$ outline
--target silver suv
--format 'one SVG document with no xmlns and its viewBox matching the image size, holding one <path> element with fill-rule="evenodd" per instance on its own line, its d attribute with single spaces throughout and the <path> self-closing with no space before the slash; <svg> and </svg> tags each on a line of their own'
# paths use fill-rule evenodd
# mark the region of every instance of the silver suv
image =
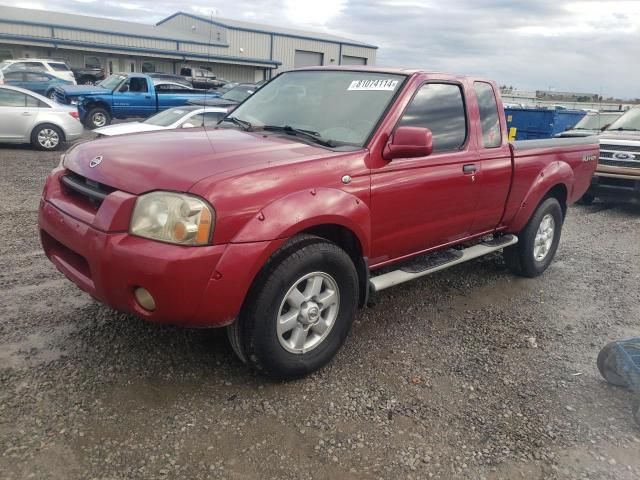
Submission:
<svg viewBox="0 0 640 480">
<path fill-rule="evenodd" d="M 44 59 L 22 58 L 24 59 L 6 60 L 0 63 L 0 71 L 9 71 L 32 70 L 45 71 L 56 77 L 76 84 L 75 76 L 67 64 L 61 60 Z"/>
</svg>

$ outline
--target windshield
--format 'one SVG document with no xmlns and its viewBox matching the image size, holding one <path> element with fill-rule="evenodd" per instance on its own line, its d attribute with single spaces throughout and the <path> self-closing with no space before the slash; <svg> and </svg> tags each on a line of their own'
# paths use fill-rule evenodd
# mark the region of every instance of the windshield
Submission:
<svg viewBox="0 0 640 480">
<path fill-rule="evenodd" d="M 178 121 L 187 115 L 190 111 L 183 108 L 173 108 L 161 112 L 145 120 L 143 123 L 152 125 L 165 127 L 169 126 Z"/>
<path fill-rule="evenodd" d="M 238 86 L 228 91 L 220 97 L 223 99 L 235 101 L 239 103 L 243 101 L 253 93 L 254 93 L 255 89 L 253 86 L 249 87 L 243 86 Z"/>
<path fill-rule="evenodd" d="M 617 121 L 613 122 L 610 127 L 607 128 L 607 130 L 631 130 L 633 131 L 640 130 L 640 108 L 633 108 L 620 117 Z"/>
<path fill-rule="evenodd" d="M 617 113 L 598 113 L 596 114 L 587 114 L 575 125 L 574 129 L 579 130 L 600 130 L 606 126 L 610 125 L 613 122 L 621 115 Z"/>
<path fill-rule="evenodd" d="M 318 133 L 323 138 L 337 144 L 362 147 L 405 79 L 402 75 L 368 72 L 346 71 L 295 71 L 282 74 L 257 91 L 243 104 L 234 110 L 231 116 L 243 121 L 249 122 L 256 128 L 264 126 L 286 126 Z"/>
<path fill-rule="evenodd" d="M 98 84 L 98 86 L 111 90 L 113 90 L 121 84 L 127 77 L 123 75 L 110 75 Z"/>
</svg>

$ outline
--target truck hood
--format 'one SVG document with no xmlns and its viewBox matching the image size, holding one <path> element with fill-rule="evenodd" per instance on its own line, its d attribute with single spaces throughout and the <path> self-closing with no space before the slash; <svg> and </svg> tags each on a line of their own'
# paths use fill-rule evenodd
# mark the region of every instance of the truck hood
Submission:
<svg viewBox="0 0 640 480">
<path fill-rule="evenodd" d="M 60 85 L 55 87 L 63 92 L 64 92 L 67 97 L 75 97 L 87 95 L 92 95 L 112 93 L 108 89 L 93 85 Z"/>
<path fill-rule="evenodd" d="M 132 194 L 139 194 L 153 190 L 187 191 L 196 183 L 208 177 L 233 170 L 262 167 L 284 163 L 294 163 L 341 154 L 278 135 L 267 135 L 257 132 L 246 132 L 234 129 L 207 130 L 199 128 L 171 130 L 104 138 L 77 144 L 68 151 L 64 160 L 64 167 L 89 179 Z M 90 168 L 90 162 L 97 157 L 102 157 L 98 165 Z"/>
<path fill-rule="evenodd" d="M 606 140 L 620 140 L 633 141 L 640 142 L 640 131 L 618 131 L 612 130 L 610 131 L 605 131 L 598 136 L 601 141 Z"/>
</svg>

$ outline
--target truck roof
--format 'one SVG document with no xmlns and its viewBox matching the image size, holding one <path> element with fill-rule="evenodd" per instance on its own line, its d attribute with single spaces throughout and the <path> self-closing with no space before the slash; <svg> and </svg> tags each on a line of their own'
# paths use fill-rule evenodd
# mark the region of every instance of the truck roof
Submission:
<svg viewBox="0 0 640 480">
<path fill-rule="evenodd" d="M 437 76 L 442 78 L 459 79 L 457 80 L 469 79 L 493 83 L 494 82 L 479 77 L 443 72 L 412 68 L 388 67 L 379 67 L 350 65 L 343 65 L 339 66 L 321 66 L 307 67 L 296 69 L 309 71 L 317 70 L 328 71 L 349 71 L 373 73 L 381 73 L 402 75 L 411 76 L 417 74 Z"/>
</svg>

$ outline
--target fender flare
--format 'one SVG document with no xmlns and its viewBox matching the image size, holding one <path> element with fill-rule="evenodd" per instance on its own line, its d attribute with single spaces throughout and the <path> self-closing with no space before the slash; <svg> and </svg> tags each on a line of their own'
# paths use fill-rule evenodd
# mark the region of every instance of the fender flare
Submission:
<svg viewBox="0 0 640 480">
<path fill-rule="evenodd" d="M 296 192 L 282 197 L 263 208 L 253 217 L 244 226 L 234 237 L 230 243 L 241 243 L 265 241 L 271 241 L 290 237 L 300 232 L 316 226 L 331 224 L 342 226 L 352 231 L 359 240 L 363 256 L 368 256 L 369 252 L 371 235 L 371 216 L 369 207 L 365 202 L 356 196 L 338 189 L 330 188 L 318 188 Z"/>
<path fill-rule="evenodd" d="M 511 223 L 509 230 L 515 232 L 520 232 L 526 225 L 537 207 L 545 196 L 556 186 L 561 185 L 567 190 L 567 201 L 571 197 L 575 178 L 572 168 L 565 162 L 556 161 L 546 166 L 538 175 L 525 196 Z"/>
</svg>

